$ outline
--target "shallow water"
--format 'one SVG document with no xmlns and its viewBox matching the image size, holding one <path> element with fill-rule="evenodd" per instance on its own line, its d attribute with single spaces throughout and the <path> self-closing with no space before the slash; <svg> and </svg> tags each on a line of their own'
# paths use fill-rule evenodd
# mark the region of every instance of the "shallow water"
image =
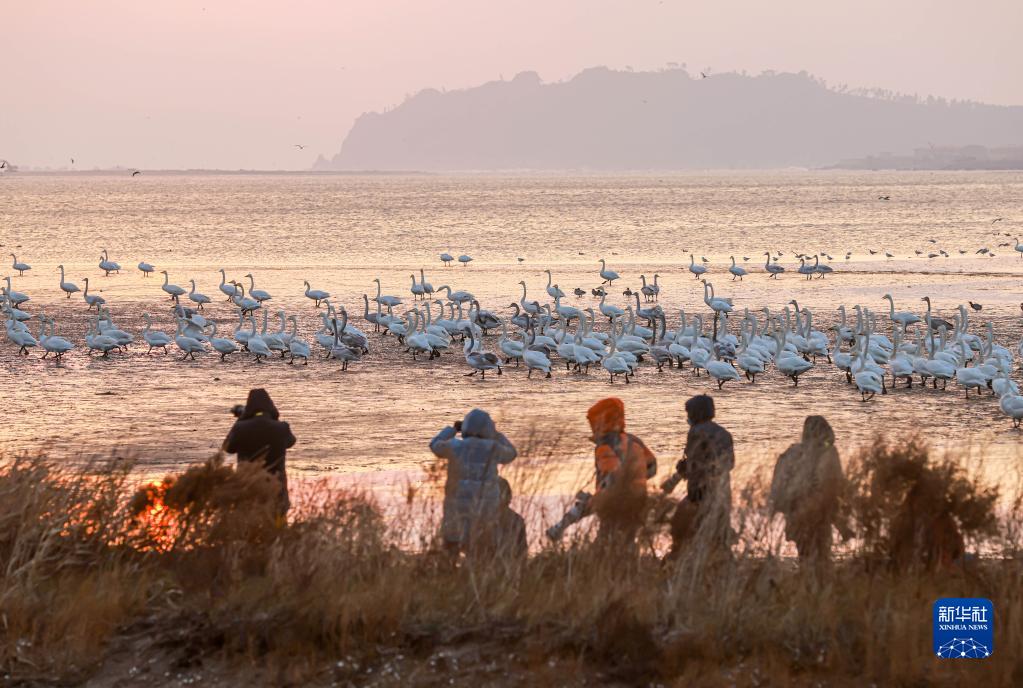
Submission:
<svg viewBox="0 0 1023 688">
<path fill-rule="evenodd" d="M 718 295 L 733 297 L 738 309 L 781 308 L 793 298 L 814 311 L 819 330 L 834 322 L 836 306 L 860 304 L 884 312 L 883 293 L 893 292 L 898 309 L 920 311 L 924 294 L 947 319 L 961 302 L 982 302 L 984 311 L 970 314 L 972 332 L 993 321 L 997 341 L 1015 351 L 1021 335 L 1019 279 L 1023 266 L 1012 246 L 1023 212 L 1023 175 L 1016 173 L 778 173 L 665 176 L 185 176 L 0 176 L 0 249 L 34 266 L 13 288 L 32 296 L 24 310 L 57 316 L 61 333 L 81 342 L 87 321 L 81 294 L 66 300 L 57 287 L 59 262 L 80 287 L 84 276 L 107 299 L 117 326 L 139 334 L 147 310 L 164 330 L 172 330 L 168 301 L 156 276 L 145 278 L 133 267 L 142 259 L 170 272 L 171 282 L 187 287 L 190 277 L 215 301 L 208 311 L 230 334 L 238 324 L 234 309 L 220 299 L 218 267 L 240 281 L 250 270 L 278 307 L 299 315 L 300 332 L 308 341 L 319 324 L 318 312 L 303 294 L 304 278 L 346 306 L 362 329 L 362 297 L 380 276 L 386 293 L 409 298 L 410 273 L 424 266 L 429 283 L 472 291 L 490 309 L 505 314 L 526 279 L 531 299 L 543 297 L 547 267 L 564 290 L 596 287 L 599 257 L 622 275 L 611 296 L 624 307 L 623 288 L 639 288 L 639 274 L 660 274 L 661 302 L 673 328 L 680 308 L 705 313 L 702 288 L 687 270 L 690 252 L 707 257 Z M 584 411 L 596 398 L 613 393 L 627 400 L 629 425 L 661 458 L 664 471 L 683 448 L 682 401 L 694 393 L 714 391 L 721 421 L 733 430 L 741 457 L 764 457 L 794 440 L 807 413 L 822 413 L 831 420 L 844 447 L 859 444 L 877 432 L 905 434 L 920 430 L 941 447 L 967 447 L 986 456 L 997 474 L 1015 468 L 1020 437 L 990 397 L 967 401 L 959 388 L 901 390 L 865 403 L 823 359 L 795 387 L 775 373 L 713 391 L 708 378 L 645 365 L 632 384 L 609 384 L 604 374 L 568 374 L 556 365 L 553 379 L 526 379 L 525 369 L 507 368 L 503 376 L 471 377 L 458 350 L 435 361 L 412 362 L 391 337 L 373 336 L 371 354 L 342 373 L 337 363 L 315 359 L 305 366 L 274 360 L 259 365 L 240 355 L 222 364 L 210 353 L 194 363 L 135 347 L 107 360 L 87 356 L 83 345 L 61 364 L 18 355 L 9 343 L 0 344 L 0 389 L 7 421 L 0 428 L 0 450 L 42 450 L 70 458 L 107 452 L 114 443 L 155 473 L 213 452 L 233 421 L 227 410 L 253 386 L 267 386 L 301 442 L 288 458 L 297 474 L 374 472 L 374 481 L 405 474 L 429 461 L 427 442 L 438 429 L 475 405 L 491 409 L 510 437 L 523 438 L 533 426 L 564 433 L 558 456 L 588 456 Z M 795 273 L 794 252 L 830 252 L 835 274 L 808 282 Z M 788 273 L 773 281 L 762 272 L 763 252 L 781 250 Z M 444 268 L 437 257 L 443 251 L 473 255 L 471 266 Z M 125 269 L 106 278 L 97 265 L 102 246 Z M 726 268 L 732 254 L 752 272 L 743 282 L 730 281 Z M 892 260 L 869 255 L 868 249 L 892 251 Z M 984 245 L 997 254 L 993 259 L 973 253 Z M 917 257 L 942 248 L 953 257 Z M 596 307 L 589 295 L 567 303 Z"/>
</svg>

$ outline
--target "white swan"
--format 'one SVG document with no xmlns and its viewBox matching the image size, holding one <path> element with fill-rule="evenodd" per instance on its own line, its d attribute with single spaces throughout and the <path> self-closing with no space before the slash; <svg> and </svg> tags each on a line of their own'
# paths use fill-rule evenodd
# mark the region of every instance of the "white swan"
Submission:
<svg viewBox="0 0 1023 688">
<path fill-rule="evenodd" d="M 171 337 L 162 331 L 152 330 L 152 323 L 150 314 L 145 311 L 142 315 L 146 325 L 142 333 L 142 337 L 149 347 L 147 354 L 151 353 L 154 348 L 162 348 L 166 355 L 168 352 L 167 347 L 172 341 Z"/>
<path fill-rule="evenodd" d="M 420 285 L 426 297 L 431 297 L 434 292 L 434 288 L 432 284 L 428 283 L 425 279 L 425 272 L 422 267 L 420 270 Z"/>
<path fill-rule="evenodd" d="M 233 341 L 227 338 L 217 336 L 217 325 L 214 321 L 212 324 L 212 331 L 209 336 L 208 340 L 215 351 L 220 354 L 220 360 L 224 361 L 227 355 L 237 352 L 237 347 Z"/>
<path fill-rule="evenodd" d="M 732 264 L 728 269 L 733 276 L 732 279 L 734 280 L 737 276 L 740 280 L 749 273 L 743 268 L 737 265 L 736 261 L 734 256 L 730 256 Z"/>
<path fill-rule="evenodd" d="M 68 298 L 70 298 L 71 294 L 80 291 L 78 286 L 71 282 L 65 280 L 65 273 L 63 265 L 59 265 L 58 268 L 60 272 L 60 279 L 59 286 L 61 290 L 65 292 Z"/>
<path fill-rule="evenodd" d="M 100 333 L 98 325 L 98 315 L 95 321 L 90 321 L 88 330 L 85 339 L 90 355 L 92 351 L 102 351 L 102 358 L 108 358 L 110 351 L 118 348 L 118 344 L 116 340 L 109 336 Z"/>
<path fill-rule="evenodd" d="M 440 254 L 440 260 L 444 263 L 445 267 L 450 267 L 450 263 L 454 261 L 453 255 L 452 257 L 448 252 L 443 252 L 445 253 Z"/>
<path fill-rule="evenodd" d="M 198 310 L 204 310 L 204 304 L 210 303 L 211 299 L 206 295 L 196 292 L 196 288 L 195 279 L 190 279 L 191 289 L 188 295 L 190 300 L 197 304 Z"/>
<path fill-rule="evenodd" d="M 179 297 L 187 292 L 183 288 L 175 284 L 169 284 L 169 273 L 165 270 L 160 272 L 165 278 L 164 284 L 161 286 L 162 290 L 166 292 L 175 303 L 179 303 Z"/>
<path fill-rule="evenodd" d="M 463 254 L 458 257 L 458 260 L 465 268 L 473 259 L 470 255 Z"/>
<path fill-rule="evenodd" d="M 8 254 L 13 258 L 12 269 L 18 271 L 19 276 L 23 276 L 25 271 L 31 270 L 31 266 L 23 262 L 19 262 L 15 254 Z"/>
<path fill-rule="evenodd" d="M 707 272 L 707 267 L 703 265 L 699 265 L 695 263 L 695 256 L 691 253 L 691 263 L 688 269 L 694 276 L 695 278 L 699 279 L 701 275 Z"/>
<path fill-rule="evenodd" d="M 291 321 L 292 326 L 292 330 L 288 345 L 288 350 L 290 354 L 289 363 L 293 364 L 296 357 L 303 359 L 304 365 L 308 365 L 308 360 L 311 354 L 311 350 L 309 344 L 297 337 L 297 316 L 292 315 L 287 318 Z"/>
<path fill-rule="evenodd" d="M 250 288 L 248 293 L 250 297 L 260 302 L 261 303 L 272 299 L 272 296 L 264 290 L 257 290 L 254 285 L 254 276 L 250 273 L 245 275 L 250 279 Z"/>
<path fill-rule="evenodd" d="M 116 262 L 109 260 L 107 250 L 104 248 L 101 255 L 99 265 L 100 269 L 104 270 L 106 277 L 112 272 L 119 272 L 121 266 Z"/>
<path fill-rule="evenodd" d="M 44 319 L 40 318 L 41 325 L 39 341 L 45 351 L 42 358 L 46 358 L 52 353 L 58 361 L 62 360 L 63 355 L 74 349 L 74 344 L 65 338 L 56 336 L 55 331 L 55 321 L 52 319 Z M 44 329 L 47 322 L 50 327 L 50 331 L 49 335 L 44 335 Z"/>
<path fill-rule="evenodd" d="M 239 287 L 233 282 L 228 283 L 225 270 L 222 267 L 219 271 L 222 277 L 219 287 L 220 291 L 228 297 L 228 301 L 230 301 L 237 297 L 239 292 Z"/>
<path fill-rule="evenodd" d="M 604 258 L 600 258 L 599 261 L 601 265 L 601 269 L 599 273 L 602 279 L 602 284 L 606 283 L 610 286 L 614 280 L 621 278 L 617 272 L 606 269 L 606 262 Z"/>
<path fill-rule="evenodd" d="M 380 278 L 376 278 L 373 280 L 377 285 L 377 294 L 374 300 L 384 306 L 390 308 L 398 306 L 402 304 L 403 300 L 399 297 L 388 295 L 382 295 L 382 290 Z"/>
<path fill-rule="evenodd" d="M 147 277 L 156 270 L 152 264 L 142 261 L 138 263 L 137 268 L 142 272 L 144 277 Z"/>
<path fill-rule="evenodd" d="M 101 306 L 107 302 L 104 297 L 95 294 L 89 295 L 89 280 L 87 277 L 83 279 L 85 286 L 83 294 L 84 299 L 88 306 L 87 310 L 91 310 L 94 306 L 98 310 L 100 306 Z"/>
<path fill-rule="evenodd" d="M 550 297 L 553 298 L 564 297 L 565 293 L 556 285 L 552 284 L 552 271 L 548 269 L 543 271 L 548 275 L 548 280 L 546 290 Z"/>
<path fill-rule="evenodd" d="M 26 330 L 17 329 L 14 325 L 14 321 L 8 320 L 5 323 L 8 339 L 14 344 L 19 347 L 18 353 L 28 356 L 28 348 L 37 346 L 38 342 L 32 334 Z"/>
<path fill-rule="evenodd" d="M 256 324 L 254 316 L 250 315 L 249 320 L 251 328 L 246 341 L 246 348 L 255 355 L 255 362 L 261 362 L 261 359 L 269 358 L 272 354 L 272 352 L 267 344 L 256 332 Z"/>
<path fill-rule="evenodd" d="M 314 306 L 318 308 L 322 302 L 330 297 L 330 293 L 323 290 L 317 290 L 311 289 L 310 283 L 308 281 L 304 281 L 305 290 L 304 295 L 308 298 L 314 300 Z"/>
<path fill-rule="evenodd" d="M 498 375 L 502 375 L 500 360 L 496 354 L 484 351 L 482 349 L 475 339 L 475 334 L 471 327 L 466 327 L 465 331 L 468 336 L 463 349 L 465 359 L 467 364 L 474 369 L 473 372 L 466 374 L 466 376 L 473 376 L 480 372 L 481 379 L 485 380 L 485 373 L 489 370 L 497 370 Z"/>
<path fill-rule="evenodd" d="M 421 284 L 417 283 L 414 273 L 411 276 L 412 283 L 409 291 L 413 294 L 414 300 L 421 298 L 425 298 L 425 291 Z"/>
<path fill-rule="evenodd" d="M 17 306 L 30 300 L 30 298 L 27 294 L 12 290 L 11 276 L 6 276 L 2 279 L 6 280 L 7 286 L 5 293 L 7 298 L 13 306 L 17 307 Z"/>
<path fill-rule="evenodd" d="M 766 257 L 765 270 L 771 274 L 771 278 L 777 278 L 778 275 L 785 272 L 785 268 L 771 261 L 771 255 L 768 251 L 765 255 Z"/>
<path fill-rule="evenodd" d="M 179 318 L 175 338 L 175 344 L 183 353 L 181 360 L 188 358 L 195 360 L 195 353 L 205 353 L 205 348 L 202 342 L 194 338 L 188 337 L 183 334 L 184 320 Z"/>
</svg>

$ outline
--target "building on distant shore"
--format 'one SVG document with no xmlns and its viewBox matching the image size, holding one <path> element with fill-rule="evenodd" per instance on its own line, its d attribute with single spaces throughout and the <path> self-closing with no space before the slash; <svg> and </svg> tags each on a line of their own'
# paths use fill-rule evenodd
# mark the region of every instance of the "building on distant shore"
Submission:
<svg viewBox="0 0 1023 688">
<path fill-rule="evenodd" d="M 966 145 L 964 146 L 931 146 L 923 148 L 916 148 L 911 155 L 906 155 L 884 152 L 866 157 L 842 160 L 832 167 L 837 169 L 892 170 L 1014 170 L 1023 169 L 1023 145 L 988 147 L 980 145 Z"/>
</svg>

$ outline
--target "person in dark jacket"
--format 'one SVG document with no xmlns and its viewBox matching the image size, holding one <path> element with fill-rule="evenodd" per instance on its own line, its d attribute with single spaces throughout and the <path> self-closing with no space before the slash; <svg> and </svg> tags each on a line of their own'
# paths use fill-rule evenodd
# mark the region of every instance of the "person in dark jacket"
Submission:
<svg viewBox="0 0 1023 688">
<path fill-rule="evenodd" d="M 734 466 L 733 440 L 729 432 L 713 421 L 715 411 L 713 399 L 706 395 L 697 395 L 686 402 L 685 406 L 689 428 L 683 459 L 676 466 L 677 474 L 687 481 L 687 494 L 677 507 L 671 523 L 672 543 L 671 557 L 677 557 L 696 537 L 711 548 L 724 552 L 730 551 L 732 531 L 730 523 L 731 507 L 730 472 Z"/>
<path fill-rule="evenodd" d="M 297 443 L 288 423 L 279 420 L 279 412 L 265 389 L 258 388 L 250 390 L 244 409 L 228 434 L 223 446 L 224 452 L 237 454 L 239 462 L 252 462 L 259 463 L 281 483 L 281 511 L 285 514 L 290 507 L 286 471 L 286 450 Z"/>
<path fill-rule="evenodd" d="M 492 418 L 484 410 L 472 409 L 462 420 L 442 429 L 429 445 L 431 450 L 437 457 L 449 460 L 448 466 L 441 529 L 441 537 L 447 550 L 453 553 L 473 551 L 477 542 L 490 542 L 497 527 L 502 509 L 502 498 L 498 466 L 513 461 L 517 454 L 516 449 L 504 435 L 498 432 Z"/>
</svg>

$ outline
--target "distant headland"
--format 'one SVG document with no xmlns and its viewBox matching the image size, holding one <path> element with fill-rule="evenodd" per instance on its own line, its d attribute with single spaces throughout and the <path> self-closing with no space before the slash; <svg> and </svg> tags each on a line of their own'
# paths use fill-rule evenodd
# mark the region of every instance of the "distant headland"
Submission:
<svg viewBox="0 0 1023 688">
<path fill-rule="evenodd" d="M 692 76 L 682 67 L 650 73 L 591 68 L 566 81 L 546 84 L 534 71 L 458 91 L 424 90 L 385 112 L 366 113 L 357 119 L 336 156 L 317 160 L 314 170 L 364 170 L 368 169 L 446 171 L 491 170 L 573 170 L 594 171 L 781 168 L 830 166 L 886 151 L 976 146 L 993 151 L 1023 145 L 1023 107 L 993 105 L 830 86 L 807 73 L 717 74 Z M 974 154 L 975 168 L 982 167 L 981 157 Z"/>
</svg>

